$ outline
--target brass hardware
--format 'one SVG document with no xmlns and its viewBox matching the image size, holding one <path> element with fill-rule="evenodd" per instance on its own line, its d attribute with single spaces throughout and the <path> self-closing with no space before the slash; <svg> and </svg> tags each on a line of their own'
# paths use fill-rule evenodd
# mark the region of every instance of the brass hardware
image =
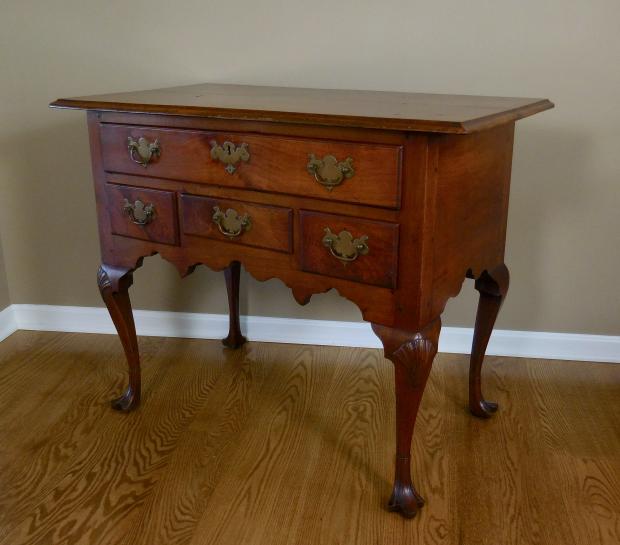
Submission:
<svg viewBox="0 0 620 545">
<path fill-rule="evenodd" d="M 342 183 L 343 179 L 350 179 L 355 173 L 352 165 L 353 159 L 349 156 L 343 161 L 339 161 L 332 155 L 327 155 L 322 159 L 317 159 L 314 154 L 309 154 L 309 161 L 307 165 L 307 171 L 315 177 L 316 181 L 323 185 L 330 191 L 336 186 Z"/>
<path fill-rule="evenodd" d="M 150 223 L 154 218 L 155 209 L 153 204 L 144 204 L 141 200 L 136 200 L 132 205 L 125 197 L 124 202 L 123 211 L 131 218 L 132 222 L 138 225 L 144 226 Z"/>
<path fill-rule="evenodd" d="M 149 143 L 144 137 L 140 137 L 137 141 L 129 135 L 128 140 L 128 149 L 131 160 L 140 165 L 146 168 L 148 164 L 154 156 L 159 158 L 161 151 L 159 142 L 157 139 L 153 142 Z"/>
<path fill-rule="evenodd" d="M 233 174 L 236 170 L 236 164 L 240 161 L 247 162 L 250 157 L 247 144 L 243 143 L 238 146 L 229 141 L 225 141 L 222 146 L 218 145 L 216 141 L 211 141 L 211 157 L 216 160 L 218 160 L 226 165 L 225 169 L 229 174 Z"/>
<path fill-rule="evenodd" d="M 325 235 L 322 240 L 323 245 L 328 248 L 333 256 L 344 262 L 350 262 L 356 260 L 361 255 L 365 255 L 369 253 L 369 248 L 367 244 L 368 236 L 364 235 L 354 239 L 352 234 L 349 231 L 343 230 L 337 235 L 331 232 L 330 228 L 324 228 Z"/>
<path fill-rule="evenodd" d="M 250 230 L 252 224 L 250 216 L 246 214 L 241 217 L 234 209 L 228 208 L 225 213 L 221 211 L 219 207 L 215 206 L 213 209 L 214 213 L 213 214 L 212 219 L 217 225 L 221 233 L 226 236 L 231 238 L 239 236 L 245 231 Z"/>
</svg>

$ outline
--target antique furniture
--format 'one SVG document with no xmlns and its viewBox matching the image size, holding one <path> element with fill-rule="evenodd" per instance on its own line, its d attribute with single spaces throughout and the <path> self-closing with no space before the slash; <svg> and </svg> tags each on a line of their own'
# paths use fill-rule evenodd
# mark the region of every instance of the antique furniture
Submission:
<svg viewBox="0 0 620 545">
<path fill-rule="evenodd" d="M 223 344 L 234 349 L 246 342 L 239 328 L 239 275 L 241 263 L 257 280 L 279 278 L 291 289 L 296 300 L 305 305 L 313 294 L 334 288 L 357 305 L 384 345 L 385 355 L 395 366 L 397 441 L 395 480 L 389 508 L 411 518 L 424 503 L 411 483 L 410 448 L 415 419 L 437 347 L 441 314 L 448 299 L 458 294 L 465 277 L 473 278 L 480 294 L 470 366 L 469 407 L 474 416 L 489 417 L 498 407 L 482 398 L 480 382 L 481 365 L 493 325 L 508 288 L 508 271 L 503 261 L 515 121 L 554 106 L 548 100 L 204 84 L 178 88 L 57 100 L 52 107 L 87 110 L 102 256 L 97 282 L 122 342 L 129 365 L 129 387 L 112 405 L 123 412 L 136 408 L 140 399 L 140 367 L 137 341 L 128 291 L 134 271 L 146 257 L 157 253 L 175 265 L 183 277 L 200 264 L 224 271 L 230 307 L 230 331 Z"/>
</svg>

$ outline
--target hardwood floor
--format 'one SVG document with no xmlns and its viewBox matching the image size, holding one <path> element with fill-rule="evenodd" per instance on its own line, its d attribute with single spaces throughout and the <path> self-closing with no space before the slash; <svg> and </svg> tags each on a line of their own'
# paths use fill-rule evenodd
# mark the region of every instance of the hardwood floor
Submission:
<svg viewBox="0 0 620 545">
<path fill-rule="evenodd" d="M 125 367 L 120 344 L 115 336 L 18 332 L 0 344 L 0 544 L 258 545 L 415 543 L 456 545 L 613 544 L 620 543 L 620 365 L 488 357 L 485 376 L 486 396 L 500 402 L 500 412 L 488 422 L 475 419 L 467 414 L 467 360 L 465 356 L 440 354 L 435 362 L 415 432 L 413 469 L 417 488 L 429 500 L 416 519 L 407 521 L 382 509 L 389 495 L 394 447 L 394 405 L 391 364 L 377 350 L 251 343 L 234 353 L 214 341 L 140 338 L 144 373 L 143 408 L 128 415 L 112 412 L 108 402 L 125 384 Z"/>
</svg>

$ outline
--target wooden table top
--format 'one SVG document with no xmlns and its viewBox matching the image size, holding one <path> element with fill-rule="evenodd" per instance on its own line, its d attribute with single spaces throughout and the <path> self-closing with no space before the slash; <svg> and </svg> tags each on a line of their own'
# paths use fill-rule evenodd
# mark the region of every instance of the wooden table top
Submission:
<svg viewBox="0 0 620 545">
<path fill-rule="evenodd" d="M 470 133 L 514 121 L 554 107 L 548 99 L 412 93 L 377 91 L 364 91 L 215 84 L 199 84 L 172 88 L 58 99 L 50 105 L 58 108 L 182 115 L 260 121 L 271 121 L 382 129 L 452 133 Z"/>
</svg>

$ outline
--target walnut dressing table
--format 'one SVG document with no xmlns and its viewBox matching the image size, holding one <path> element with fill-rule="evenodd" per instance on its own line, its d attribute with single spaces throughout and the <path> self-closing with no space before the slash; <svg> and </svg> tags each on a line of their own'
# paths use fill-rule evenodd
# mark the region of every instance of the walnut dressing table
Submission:
<svg viewBox="0 0 620 545">
<path fill-rule="evenodd" d="M 466 276 L 474 279 L 480 295 L 470 364 L 469 407 L 474 416 L 488 417 L 498 408 L 481 395 L 481 365 L 493 325 L 508 288 L 509 275 L 503 260 L 515 121 L 554 106 L 548 100 L 204 84 L 178 88 L 56 100 L 51 106 L 87 110 L 102 257 L 97 283 L 123 344 L 129 367 L 129 387 L 112 405 L 123 412 L 136 408 L 140 400 L 140 368 L 138 346 L 128 291 L 133 273 L 145 257 L 156 253 L 174 264 L 183 277 L 200 264 L 224 272 L 230 308 L 230 332 L 222 343 L 234 349 L 246 342 L 239 327 L 239 276 L 241 263 L 257 280 L 282 279 L 300 304 L 306 304 L 313 294 L 333 289 L 356 304 L 382 342 L 387 356 L 395 366 L 397 433 L 395 481 L 388 507 L 412 518 L 424 502 L 411 483 L 410 448 L 415 419 L 438 345 L 440 316 L 449 298 L 457 295 Z"/>
</svg>

